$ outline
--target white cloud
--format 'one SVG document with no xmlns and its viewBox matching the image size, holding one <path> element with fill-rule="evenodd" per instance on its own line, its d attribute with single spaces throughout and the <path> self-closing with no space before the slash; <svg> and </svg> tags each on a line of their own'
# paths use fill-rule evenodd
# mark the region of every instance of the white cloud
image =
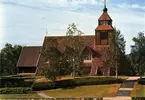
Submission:
<svg viewBox="0 0 145 100">
<path fill-rule="evenodd" d="M 4 28 L 6 29 L 6 33 L 5 41 L 8 42 L 20 44 L 33 45 L 42 45 L 43 39 L 46 30 L 47 28 L 48 34 L 49 35 L 65 35 L 66 29 L 68 24 L 74 22 L 78 24 L 78 28 L 87 34 L 94 34 L 94 30 L 97 26 L 98 22 L 97 22 L 99 17 L 102 13 L 103 5 L 103 0 L 73 0 L 69 2 L 67 2 L 67 0 L 55 0 L 35 0 L 35 4 L 33 0 L 26 1 L 18 0 L 18 1 L 14 3 L 19 3 L 16 5 L 7 8 L 7 16 L 9 16 L 7 20 L 6 25 L 10 25 L 11 23 L 12 28 Z M 138 9 L 142 8 L 139 4 L 133 5 L 132 5 L 125 3 L 123 4 L 119 4 L 112 7 L 108 4 L 108 11 L 113 20 L 113 25 L 114 25 L 119 29 L 120 29 L 122 34 L 124 35 L 127 42 L 126 50 L 128 54 L 130 51 L 130 45 L 133 44 L 132 39 L 132 37 L 136 36 L 139 31 L 145 31 L 144 26 L 145 28 L 145 15 L 143 11 L 139 11 L 135 10 Z M 19 4 L 21 4 L 21 10 L 18 5 Z M 22 16 L 18 18 L 17 16 Z M 29 9 L 32 8 L 34 9 Z"/>
</svg>

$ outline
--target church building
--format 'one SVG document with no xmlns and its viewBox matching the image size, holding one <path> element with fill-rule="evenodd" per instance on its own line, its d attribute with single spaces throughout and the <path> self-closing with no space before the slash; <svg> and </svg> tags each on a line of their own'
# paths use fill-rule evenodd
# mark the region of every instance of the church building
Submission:
<svg viewBox="0 0 145 100">
<path fill-rule="evenodd" d="M 103 73 L 102 74 L 101 69 L 103 66 L 102 48 L 107 47 L 109 47 L 112 42 L 111 43 L 110 37 L 113 32 L 114 29 L 112 25 L 112 20 L 107 11 L 109 11 L 108 10 L 105 2 L 102 15 L 100 16 L 98 20 L 98 24 L 94 32 L 96 34 L 94 35 L 84 35 L 80 36 L 82 37 L 85 44 L 83 52 L 84 51 L 88 52 L 88 54 L 86 58 L 85 56 L 83 63 L 84 67 L 90 67 L 90 72 L 87 74 L 90 75 L 111 75 L 110 67 L 109 66 L 104 69 Z M 62 40 L 67 38 L 67 36 L 45 36 L 44 41 L 42 46 L 27 46 L 23 47 L 17 65 L 18 70 L 18 74 L 36 74 L 40 68 L 48 66 L 47 65 L 47 63 L 43 61 L 43 57 L 41 53 L 41 49 L 44 48 L 55 47 L 57 44 L 59 51 L 64 52 L 66 47 L 65 48 L 62 44 L 58 44 Z M 56 40 L 55 41 L 51 41 L 52 38 Z"/>
</svg>

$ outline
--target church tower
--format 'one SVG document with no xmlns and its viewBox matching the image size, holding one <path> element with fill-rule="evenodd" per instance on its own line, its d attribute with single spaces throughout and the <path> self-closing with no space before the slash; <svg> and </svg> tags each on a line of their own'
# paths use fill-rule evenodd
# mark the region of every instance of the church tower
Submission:
<svg viewBox="0 0 145 100">
<path fill-rule="evenodd" d="M 104 0 L 104 7 L 102 15 L 99 17 L 98 21 L 98 25 L 96 29 L 95 30 L 95 43 L 96 47 L 98 45 L 110 45 L 111 41 L 109 39 L 110 36 L 113 31 L 112 22 L 112 20 L 107 11 L 108 11 L 107 7 L 106 6 L 106 0 Z"/>
</svg>

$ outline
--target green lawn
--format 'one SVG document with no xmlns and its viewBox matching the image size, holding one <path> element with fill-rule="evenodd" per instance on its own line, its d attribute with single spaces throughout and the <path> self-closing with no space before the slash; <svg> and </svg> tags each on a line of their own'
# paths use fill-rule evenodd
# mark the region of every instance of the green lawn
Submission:
<svg viewBox="0 0 145 100">
<path fill-rule="evenodd" d="M 75 98 L 80 97 L 111 97 L 115 96 L 115 95 L 117 91 L 120 86 L 120 84 L 110 84 L 108 85 L 95 85 L 79 86 L 74 88 L 62 89 L 56 89 L 52 90 L 40 91 L 38 92 L 43 92 L 47 95 L 53 97 L 77 97 Z M 9 98 L 13 98 L 11 99 L 16 98 L 41 98 L 40 96 L 35 93 L 31 94 L 0 94 L 0 99 L 7 98 L 5 99 Z M 37 80 L 34 82 L 47 82 L 51 80 L 48 80 L 42 76 L 31 76 L 30 75 L 30 80 L 29 77 L 24 80 L 27 81 L 32 81 L 35 79 Z M 73 77 L 70 76 L 66 76 L 59 79 L 58 80 L 72 79 Z M 75 77 L 78 78 L 95 77 L 105 77 L 103 76 L 84 76 L 80 77 Z M 119 76 L 119 78 L 124 79 L 129 78 L 126 76 Z M 111 76 L 109 77 L 113 77 L 115 76 Z M 32 80 L 31 78 L 32 77 Z"/>
<path fill-rule="evenodd" d="M 145 97 L 145 85 L 141 85 L 136 82 L 133 90 L 131 94 L 132 97 Z"/>
<path fill-rule="evenodd" d="M 0 99 L 10 99 L 23 98 L 23 99 L 26 98 L 41 98 L 39 95 L 35 94 L 0 94 Z"/>
<path fill-rule="evenodd" d="M 116 93 L 120 86 L 120 84 L 113 84 L 109 85 L 93 85 L 81 86 L 73 88 L 61 89 L 57 89 L 49 90 L 41 91 L 44 93 L 49 96 L 53 97 L 57 97 L 61 98 L 66 97 L 73 97 L 77 98 L 84 97 L 113 97 L 117 94 Z"/>
</svg>

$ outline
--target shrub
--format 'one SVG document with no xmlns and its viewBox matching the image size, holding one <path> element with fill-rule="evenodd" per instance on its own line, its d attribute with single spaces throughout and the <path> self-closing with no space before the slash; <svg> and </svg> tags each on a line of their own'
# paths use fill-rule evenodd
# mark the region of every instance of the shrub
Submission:
<svg viewBox="0 0 145 100">
<path fill-rule="evenodd" d="M 0 94 L 22 94 L 31 93 L 31 88 L 1 88 L 0 90 Z"/>
<path fill-rule="evenodd" d="M 82 71 L 83 75 L 88 75 L 90 73 L 91 67 L 89 66 L 85 67 L 87 66 L 83 67 L 82 66 Z"/>
<path fill-rule="evenodd" d="M 55 88 L 62 88 L 73 87 L 77 85 L 75 81 L 76 80 L 70 79 L 66 80 L 55 81 Z"/>
<path fill-rule="evenodd" d="M 145 85 L 145 78 L 142 78 L 138 80 L 138 84 L 140 84 Z"/>
<path fill-rule="evenodd" d="M 123 81 L 120 79 L 113 78 L 107 77 L 102 78 L 104 77 L 99 78 L 97 77 L 98 78 L 92 77 L 88 77 L 86 78 L 79 78 L 64 80 L 55 81 L 54 83 L 52 82 L 42 82 L 34 83 L 32 87 L 33 90 L 44 90 L 49 89 L 64 88 L 73 87 L 78 86 L 87 85 L 91 85 L 106 84 L 111 84 L 120 83 Z"/>
<path fill-rule="evenodd" d="M 145 97 L 132 97 L 132 100 L 145 100 Z"/>
<path fill-rule="evenodd" d="M 55 84 L 51 82 L 39 82 L 32 85 L 32 90 L 38 91 L 41 90 L 54 89 L 55 88 Z"/>
<path fill-rule="evenodd" d="M 33 82 L 31 81 L 26 82 L 25 83 L 24 78 L 14 77 L 1 77 L 0 80 L 0 84 L 1 82 L 0 87 L 0 88 L 11 87 L 31 87 L 31 86 Z"/>
</svg>

